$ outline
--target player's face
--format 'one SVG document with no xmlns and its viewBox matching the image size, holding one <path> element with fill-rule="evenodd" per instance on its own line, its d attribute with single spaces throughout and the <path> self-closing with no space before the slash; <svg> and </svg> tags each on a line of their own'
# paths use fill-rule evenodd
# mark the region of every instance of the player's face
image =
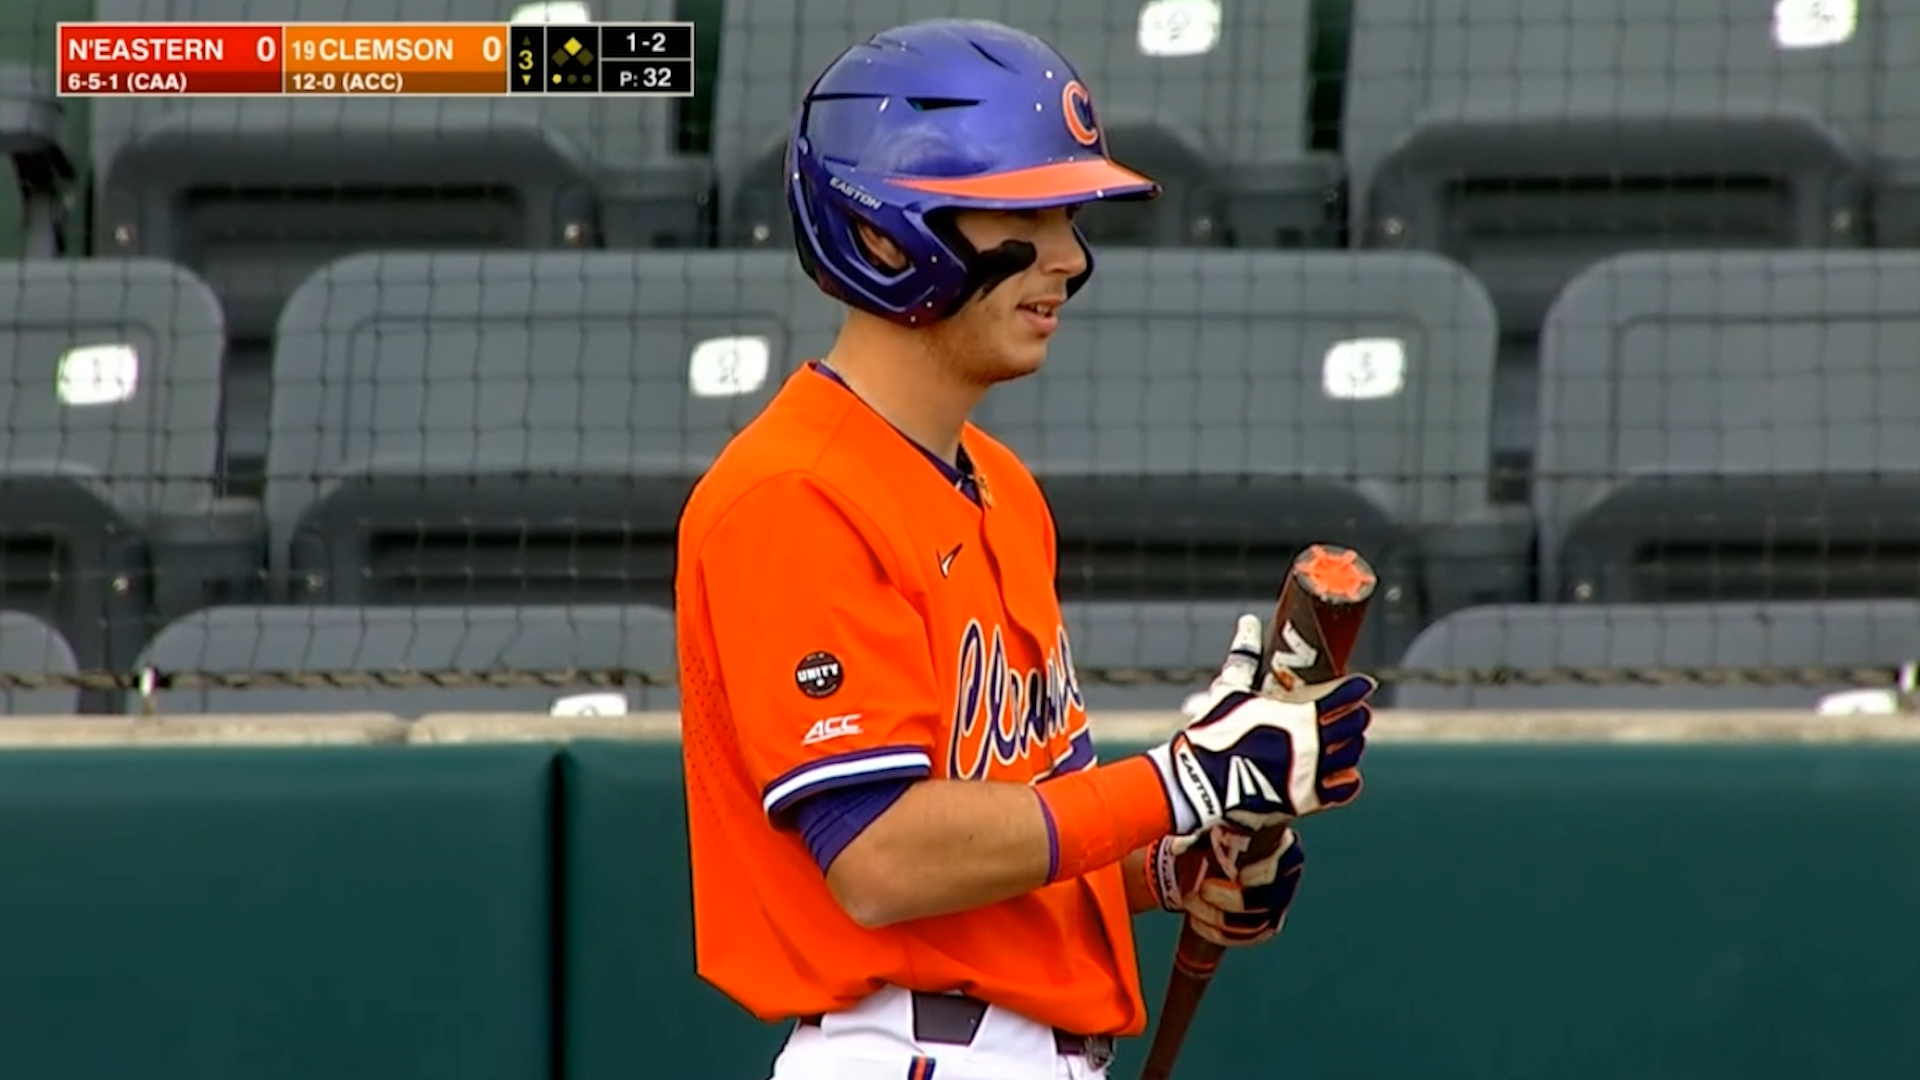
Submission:
<svg viewBox="0 0 1920 1080">
<path fill-rule="evenodd" d="M 1076 207 L 1032 211 L 966 211 L 957 216 L 956 225 L 977 251 L 990 251 L 1011 240 L 1032 244 L 1036 252 L 1035 263 L 967 303 L 954 317 L 932 327 L 934 352 L 969 384 L 986 386 L 1032 373 L 1045 361 L 1048 341 L 1057 329 L 1069 281 L 1086 270 L 1086 255 L 1073 229 Z"/>
</svg>

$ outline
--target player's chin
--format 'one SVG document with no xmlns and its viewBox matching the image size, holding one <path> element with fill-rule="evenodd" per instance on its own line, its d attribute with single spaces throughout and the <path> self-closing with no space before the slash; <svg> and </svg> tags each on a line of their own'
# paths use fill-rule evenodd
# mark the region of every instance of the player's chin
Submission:
<svg viewBox="0 0 1920 1080">
<path fill-rule="evenodd" d="M 1043 339 L 1016 341 L 1000 350 L 999 361 L 999 379 L 1003 381 L 1023 377 L 1036 372 L 1045 364 L 1049 344 Z"/>
<path fill-rule="evenodd" d="M 1021 374 L 1031 373 L 1043 365 L 1047 357 L 1049 346 L 1057 327 L 1057 316 L 1044 327 L 1036 326 L 1033 320 L 1019 313 L 1005 338 L 1001 351 L 1007 365 L 1020 369 Z"/>
</svg>

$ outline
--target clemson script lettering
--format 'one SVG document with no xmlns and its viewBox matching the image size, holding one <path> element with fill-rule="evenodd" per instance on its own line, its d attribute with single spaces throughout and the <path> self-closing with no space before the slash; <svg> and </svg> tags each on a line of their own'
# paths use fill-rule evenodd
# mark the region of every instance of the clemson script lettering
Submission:
<svg viewBox="0 0 1920 1080">
<path fill-rule="evenodd" d="M 1035 752 L 1047 754 L 1060 739 L 1059 755 L 1067 752 L 1066 744 L 1085 729 L 1084 699 L 1075 674 L 1065 627 L 1056 628 L 1054 648 L 1046 653 L 1043 667 L 1018 670 L 1010 666 L 1003 629 L 995 624 L 990 636 L 977 620 L 969 622 L 959 644 L 953 721 L 951 726 L 948 777 L 983 781 L 1001 770 L 1027 761 Z M 1026 770 L 1010 770 L 1008 779 L 1027 780 Z"/>
</svg>

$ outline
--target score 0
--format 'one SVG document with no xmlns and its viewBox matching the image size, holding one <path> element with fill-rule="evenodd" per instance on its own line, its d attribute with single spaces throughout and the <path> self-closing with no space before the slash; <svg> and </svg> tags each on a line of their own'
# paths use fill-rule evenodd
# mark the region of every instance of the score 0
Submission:
<svg viewBox="0 0 1920 1080">
<path fill-rule="evenodd" d="M 170 93 L 232 95 L 271 94 L 280 92 L 281 30 L 280 26 L 173 24 L 84 25 L 67 24 L 60 27 L 60 88 L 63 93 L 83 96 L 134 93 Z"/>
</svg>

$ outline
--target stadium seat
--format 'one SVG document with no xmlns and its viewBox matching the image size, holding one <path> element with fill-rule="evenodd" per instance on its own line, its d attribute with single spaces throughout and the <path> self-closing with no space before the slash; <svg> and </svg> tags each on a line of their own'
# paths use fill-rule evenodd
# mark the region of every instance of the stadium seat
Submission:
<svg viewBox="0 0 1920 1080">
<path fill-rule="evenodd" d="M 403 248 L 497 250 L 704 245 L 710 169 L 675 155 L 671 102 L 505 96 L 492 99 L 218 99 L 134 97 L 93 102 L 93 158 L 97 172 L 95 245 L 103 254 L 160 256 L 188 265 L 211 283 L 227 308 L 231 341 L 224 455 L 239 491 L 257 493 L 265 442 L 273 327 L 282 304 L 300 280 L 326 262 L 362 250 Z M 508 0 L 99 0 L 99 18 L 106 21 L 425 21 L 504 22 L 514 5 Z M 608 19 L 671 17 L 672 0 L 624 0 L 593 5 Z"/>
<path fill-rule="evenodd" d="M 1884 0 L 1867 6 L 1873 21 L 1855 31 L 1862 36 L 1870 34 L 1880 50 L 1872 141 L 1878 156 L 1873 211 L 1875 244 L 1882 247 L 1900 249 L 1920 248 L 1920 6 L 1905 0 Z"/>
<path fill-rule="evenodd" d="M 800 96 L 836 54 L 869 34 L 906 22 L 932 18 L 986 18 L 1046 37 L 1069 57 L 1094 93 L 1114 155 L 1162 181 L 1168 193 L 1151 206 L 1092 207 L 1082 220 L 1088 235 L 1107 245 L 1290 247 L 1337 247 L 1339 163 L 1333 155 L 1308 152 L 1308 0 L 1216 5 L 1166 0 L 1113 4 L 1060 0 L 758 0 L 726 4 L 715 93 L 714 152 L 720 187 L 723 244 L 786 249 L 790 244 L 783 181 L 783 153 Z"/>
<path fill-rule="evenodd" d="M 1486 281 L 1500 315 L 1504 340 L 1495 443 L 1509 477 L 1504 497 L 1522 502 L 1535 436 L 1537 332 L 1554 295 L 1583 266 L 1609 254 L 1652 249 L 1842 247 L 1862 244 L 1867 174 L 1863 126 L 1874 110 L 1874 28 L 1830 48 L 1779 48 L 1772 39 L 1773 4 L 1732 0 L 1605 0 L 1576 4 L 1542 4 L 1532 0 L 1372 0 L 1356 4 L 1342 141 L 1351 174 L 1352 234 L 1368 247 L 1440 250 Z"/>
<path fill-rule="evenodd" d="M 79 674 L 78 661 L 69 643 L 50 624 L 23 612 L 0 610 L 0 675 L 19 679 L 19 684 L 0 682 L 0 715 L 25 716 L 65 716 L 80 712 L 80 697 L 76 682 L 58 683 L 59 677 Z"/>
<path fill-rule="evenodd" d="M 1458 612 L 1432 625 L 1418 637 L 1401 661 L 1404 668 L 1433 673 L 1504 675 L 1505 683 L 1441 682 L 1424 678 L 1397 684 L 1395 707 L 1426 710 L 1642 710 L 1811 709 L 1825 694 L 1857 688 L 1857 682 L 1794 679 L 1794 673 L 1819 669 L 1875 669 L 1884 673 L 1920 658 L 1920 604 L 1910 600 L 1649 604 L 1547 604 L 1481 607 Z"/>
<path fill-rule="evenodd" d="M 1179 600 L 1234 599 L 1276 593 L 1298 549 L 1320 541 L 1354 545 L 1375 564 L 1383 581 L 1367 636 L 1373 660 L 1393 657 L 1422 619 L 1466 604 L 1527 596 L 1525 512 L 1489 505 L 1488 445 L 1495 325 L 1485 293 L 1472 278 L 1444 259 L 1424 254 L 1123 250 L 1103 254 L 1091 284 L 1067 306 L 1046 363 L 1036 374 L 994 388 L 976 412 L 976 423 L 1019 453 L 1046 489 L 1058 522 L 1061 595 L 1071 599 Z"/>
<path fill-rule="evenodd" d="M 279 328 L 267 505 L 276 581 L 289 583 L 295 601 L 351 604 L 669 602 L 678 514 L 693 482 L 731 435 L 753 417 L 799 362 L 826 349 L 839 323 L 839 310 L 795 270 L 786 252 L 358 255 L 333 264 L 299 286 Z"/>
<path fill-rule="evenodd" d="M 616 712 L 677 709 L 677 693 L 670 685 L 647 686 L 640 677 L 671 682 L 676 666 L 672 614 L 656 607 L 583 605 L 559 607 L 225 607 L 200 611 L 166 626 L 143 653 L 140 666 L 153 671 L 160 687 L 151 702 L 133 697 L 126 707 L 137 714 L 151 705 L 158 714 L 294 714 L 374 712 L 413 718 L 436 712 Z M 628 685 L 607 681 L 607 673 L 618 674 Z M 593 695 L 613 695 L 614 701 L 602 704 Z"/>
<path fill-rule="evenodd" d="M 1589 602 L 1920 597 L 1920 368 L 1913 351 L 1920 334 L 1920 252 L 1722 252 L 1626 255 L 1597 264 L 1575 280 L 1550 312 L 1543 337 L 1540 464 L 1536 491 L 1545 597 Z"/>
<path fill-rule="evenodd" d="M 0 211 L 15 209 L 19 214 L 19 249 L 0 253 L 30 257 L 54 257 L 65 253 L 72 238 L 67 212 L 67 188 L 77 174 L 66 143 L 65 117 L 52 83 L 44 69 L 20 62 L 0 62 L 0 156 L 4 156 L 13 174 L 16 208 L 0 201 Z M 0 223 L 0 237 L 15 231 L 14 222 Z"/>
<path fill-rule="evenodd" d="M 1272 615 L 1275 595 L 1237 600 L 1128 602 L 1124 601 L 1069 601 L 1062 604 L 1079 690 L 1088 711 L 1134 711 L 1162 714 L 1170 727 L 1178 722 L 1180 708 L 1190 695 L 1204 692 L 1224 661 L 1239 615 L 1251 613 L 1265 621 Z"/>
<path fill-rule="evenodd" d="M 0 602 L 43 618 L 61 630 L 87 668 L 125 670 L 155 618 L 233 596 L 258 579 L 258 506 L 215 498 L 222 319 L 218 304 L 204 283 L 178 266 L 155 260 L 38 259 L 0 262 L 0 568 Z"/>
</svg>

